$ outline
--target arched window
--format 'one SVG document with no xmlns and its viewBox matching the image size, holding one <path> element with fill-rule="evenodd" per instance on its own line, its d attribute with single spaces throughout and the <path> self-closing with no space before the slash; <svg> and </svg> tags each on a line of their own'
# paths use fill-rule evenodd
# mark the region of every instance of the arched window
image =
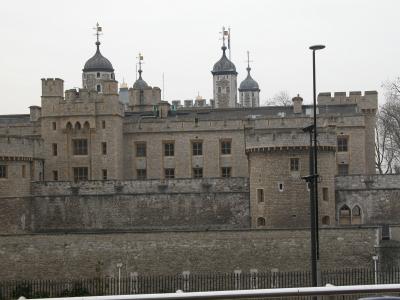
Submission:
<svg viewBox="0 0 400 300">
<path fill-rule="evenodd" d="M 226 93 L 229 94 L 230 92 L 230 87 L 228 87 L 230 86 L 226 87 Z"/>
<path fill-rule="evenodd" d="M 351 223 L 351 213 L 350 208 L 346 205 L 344 205 L 340 208 L 339 213 L 339 224 L 344 225 L 352 224 Z"/>
<path fill-rule="evenodd" d="M 66 125 L 66 129 L 69 130 L 73 129 L 72 128 L 72 126 L 71 122 L 68 122 Z"/>
<path fill-rule="evenodd" d="M 84 124 L 84 128 L 85 130 L 89 130 L 90 129 L 90 125 L 88 121 L 87 120 Z"/>
<path fill-rule="evenodd" d="M 99 84 L 96 85 L 96 90 L 97 92 L 101 92 L 101 85 Z"/>
<path fill-rule="evenodd" d="M 260 226 L 264 226 L 266 225 L 266 221 L 265 218 L 261 217 L 260 216 L 257 220 L 257 226 L 262 227 Z"/>
<path fill-rule="evenodd" d="M 96 72 L 98 73 L 96 74 L 97 78 L 100 78 L 100 72 Z"/>
<path fill-rule="evenodd" d="M 361 216 L 362 218 L 361 208 L 357 205 L 355 206 L 354 206 L 352 210 L 352 214 L 351 223 L 354 224 L 361 224 Z"/>
<path fill-rule="evenodd" d="M 75 124 L 75 128 L 76 130 L 80 130 L 81 129 L 81 125 L 80 122 L 76 122 Z"/>
<path fill-rule="evenodd" d="M 111 79 L 115 80 L 113 79 L 115 79 L 114 75 L 115 76 L 113 72 L 111 75 Z"/>
<path fill-rule="evenodd" d="M 330 217 L 328 216 L 324 216 L 322 219 L 322 224 L 325 225 L 330 225 Z"/>
<path fill-rule="evenodd" d="M 218 87 L 218 93 L 221 93 L 221 87 Z"/>
</svg>

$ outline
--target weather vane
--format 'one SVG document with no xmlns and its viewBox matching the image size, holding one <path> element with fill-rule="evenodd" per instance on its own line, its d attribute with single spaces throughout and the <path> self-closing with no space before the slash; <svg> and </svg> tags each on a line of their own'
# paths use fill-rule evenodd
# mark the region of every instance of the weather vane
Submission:
<svg viewBox="0 0 400 300">
<path fill-rule="evenodd" d="M 250 62 L 254 62 L 251 60 L 250 59 L 249 51 L 247 51 L 247 61 L 248 67 L 246 68 L 250 68 L 250 64 L 249 66 Z"/>
<path fill-rule="evenodd" d="M 94 29 L 96 33 L 95 33 L 97 40 L 96 44 L 100 44 L 99 40 L 99 36 L 102 35 L 102 27 L 98 25 L 100 24 L 97 21 L 96 25 L 97 26 L 92 29 Z"/>
</svg>

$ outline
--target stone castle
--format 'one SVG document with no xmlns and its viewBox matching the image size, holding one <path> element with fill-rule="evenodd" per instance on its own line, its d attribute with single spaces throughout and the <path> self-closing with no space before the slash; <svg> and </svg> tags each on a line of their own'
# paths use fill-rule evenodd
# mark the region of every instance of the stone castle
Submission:
<svg viewBox="0 0 400 300">
<path fill-rule="evenodd" d="M 238 87 L 236 67 L 227 57 L 225 43 L 222 47 L 222 56 L 212 69 L 214 98 L 208 104 L 199 97 L 195 105 L 163 102 L 160 88 L 150 86 L 144 81 L 140 61 L 137 80 L 130 89 L 124 83 L 119 90 L 111 62 L 100 53 L 100 40 L 96 40 L 96 54 L 85 63 L 82 75 L 82 88 L 64 90 L 63 79 L 42 79 L 41 106 L 31 106 L 28 115 L 0 115 L 0 253 L 6 253 L 1 262 L 5 266 L 15 251 L 25 253 L 14 259 L 25 261 L 26 265 L 45 264 L 47 255 L 39 253 L 50 244 L 56 248 L 47 251 L 52 255 L 60 249 L 83 249 L 79 237 L 96 240 L 101 250 L 107 240 L 116 239 L 120 248 L 124 233 L 144 244 L 146 240 L 159 245 L 171 238 L 179 254 L 186 245 L 198 252 L 196 242 L 212 239 L 223 241 L 227 235 L 237 247 L 239 240 L 249 238 L 257 246 L 264 234 L 284 244 L 295 237 L 299 241 L 306 236 L 310 221 L 308 186 L 302 178 L 309 174 L 309 134 L 302 129 L 312 123 L 313 106 L 304 104 L 300 96 L 294 97 L 291 106 L 260 106 L 260 87 L 250 74 L 251 68 L 247 65 L 247 76 Z M 392 236 L 400 235 L 399 223 L 398 176 L 375 175 L 374 130 L 378 99 L 377 91 L 343 93 L 319 93 L 317 113 L 319 164 L 319 222 L 323 231 L 322 238 L 344 236 L 350 253 L 355 246 L 361 258 L 354 261 L 354 265 L 369 263 L 369 256 L 377 251 L 376 236 L 381 224 L 392 224 Z M 100 274 L 109 274 L 113 263 L 98 252 L 84 276 L 93 276 L 99 262 L 105 266 Z M 145 272 L 153 254 L 143 260 L 130 263 Z M 325 260 L 332 266 L 339 260 L 333 250 Z M 16 269 L 9 273 L 2 273 L 5 278 L 21 277 Z M 245 261 L 247 267 L 261 262 L 261 258 Z M 202 271 L 216 262 L 203 261 Z M 131 244 L 122 256 L 130 254 L 136 246 Z M 280 268 L 285 270 L 286 258 L 281 257 Z M 78 276 L 79 266 L 69 276 Z M 142 244 L 141 248 L 151 252 L 149 246 Z M 262 246 L 260 251 L 274 251 L 269 248 Z M 88 258 L 81 255 L 78 265 Z M 176 240 L 180 235 L 184 241 L 182 245 Z M 29 248 L 18 249 L 18 242 Z M 31 247 L 35 258 L 28 257 Z M 66 234 L 64 246 L 60 234 Z M 168 261 L 172 257 L 165 255 L 162 260 Z M 364 225 L 364 228 L 344 225 Z"/>
</svg>

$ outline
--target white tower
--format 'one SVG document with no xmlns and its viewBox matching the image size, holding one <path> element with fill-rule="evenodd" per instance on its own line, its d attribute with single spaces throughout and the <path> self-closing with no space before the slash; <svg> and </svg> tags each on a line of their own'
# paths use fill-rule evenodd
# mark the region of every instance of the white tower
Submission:
<svg viewBox="0 0 400 300">
<path fill-rule="evenodd" d="M 250 61 L 249 56 L 249 51 L 247 51 L 247 60 L 248 64 L 247 69 L 246 69 L 248 73 L 246 78 L 241 83 L 239 87 L 240 106 L 245 107 L 259 107 L 259 95 L 260 91 L 258 83 L 251 77 L 250 72 L 251 69 L 249 65 Z"/>
<path fill-rule="evenodd" d="M 103 80 L 115 80 L 114 70 L 110 61 L 101 54 L 100 49 L 100 45 L 99 36 L 102 31 L 102 26 L 101 28 L 97 22 L 95 29 L 97 38 L 96 45 L 97 49 L 95 55 L 88 60 L 85 64 L 83 69 L 82 80 L 82 87 L 91 90 L 95 90 L 99 92 L 103 92 Z"/>
<path fill-rule="evenodd" d="M 226 56 L 225 35 L 229 34 L 223 27 L 223 44 L 222 48 L 223 53 L 221 59 L 215 63 L 212 71 L 211 72 L 213 76 L 213 92 L 215 104 L 215 108 L 220 108 L 237 107 L 237 74 L 235 66 Z"/>
</svg>

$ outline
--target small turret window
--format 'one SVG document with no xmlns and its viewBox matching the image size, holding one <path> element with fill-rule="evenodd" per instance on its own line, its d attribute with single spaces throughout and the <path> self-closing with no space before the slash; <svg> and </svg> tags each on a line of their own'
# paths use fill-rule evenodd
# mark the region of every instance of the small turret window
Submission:
<svg viewBox="0 0 400 300">
<path fill-rule="evenodd" d="M 100 78 L 100 72 L 96 72 L 98 73 L 96 74 L 97 78 Z"/>
<path fill-rule="evenodd" d="M 114 73 L 111 74 L 111 79 L 116 79 L 114 77 Z"/>
<path fill-rule="evenodd" d="M 96 87 L 97 92 L 101 92 L 101 85 L 98 84 Z"/>
<path fill-rule="evenodd" d="M 221 87 L 218 87 L 218 93 L 221 93 Z"/>
</svg>

